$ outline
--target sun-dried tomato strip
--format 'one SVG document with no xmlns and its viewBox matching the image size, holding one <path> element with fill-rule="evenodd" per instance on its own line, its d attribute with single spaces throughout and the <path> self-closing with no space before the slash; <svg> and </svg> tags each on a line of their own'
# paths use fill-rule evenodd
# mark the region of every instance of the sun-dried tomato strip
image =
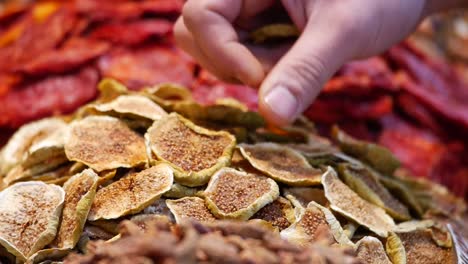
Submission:
<svg viewBox="0 0 468 264">
<path fill-rule="evenodd" d="M 194 65 L 190 62 L 178 55 L 174 48 L 161 46 L 154 46 L 137 49 L 130 49 L 116 50 L 109 54 L 103 56 L 99 59 L 98 64 L 99 69 L 104 77 L 112 77 L 124 83 L 131 89 L 138 89 L 144 86 L 153 85 L 164 82 L 174 82 L 188 87 L 193 81 Z"/>
<path fill-rule="evenodd" d="M 14 67 L 22 64 L 56 47 L 72 29 L 76 21 L 76 17 L 73 15 L 74 11 L 66 6 L 64 6 L 48 17 L 45 21 L 41 22 L 34 21 L 33 17 L 29 17 L 30 22 L 24 30 L 19 38 L 11 45 L 0 49 L 0 70 L 8 70 Z"/>
<path fill-rule="evenodd" d="M 32 75 L 44 75 L 52 73 L 60 73 L 69 71 L 78 67 L 103 54 L 110 49 L 110 45 L 106 42 L 96 40 L 88 39 L 75 38 L 67 41 L 63 47 L 59 49 L 46 52 L 24 64 L 17 69 L 20 72 Z"/>
<path fill-rule="evenodd" d="M 420 124 L 426 127 L 439 134 L 443 133 L 443 129 L 432 113 L 428 109 L 421 105 L 419 101 L 408 93 L 401 93 L 396 97 L 397 101 L 398 109 L 414 119 L 415 122 Z"/>
<path fill-rule="evenodd" d="M 75 6 L 79 12 L 88 16 L 93 21 L 123 21 L 137 18 L 145 14 L 170 15 L 176 15 L 180 14 L 184 1 L 180 0 L 157 0 L 135 1 L 131 2 L 127 1 L 120 1 L 120 3 L 114 3 L 117 1 L 109 1 L 81 0 L 75 0 Z"/>
<path fill-rule="evenodd" d="M 433 169 L 445 153 L 446 152 L 446 148 L 442 142 L 435 135 L 428 131 L 416 127 L 404 121 L 395 115 L 384 118 L 382 123 L 383 129 L 378 142 L 392 151 L 406 167 L 410 169 L 412 173 L 417 176 L 428 176 Z"/>
<path fill-rule="evenodd" d="M 352 99 L 344 97 L 320 97 L 305 111 L 305 115 L 314 121 L 331 124 L 349 119 L 368 120 L 374 120 L 392 112 L 393 102 L 392 98 L 389 96 L 379 96 L 372 99 Z"/>
<path fill-rule="evenodd" d="M 92 68 L 85 68 L 79 72 L 61 76 L 51 76 L 30 84 L 26 84 L 11 91 L 4 96 L 0 97 L 0 127 L 7 127 L 14 128 L 18 127 L 26 122 L 50 115 L 70 112 L 92 99 L 96 96 L 96 87 L 99 77 L 97 71 Z"/>
<path fill-rule="evenodd" d="M 145 20 L 123 23 L 113 23 L 104 25 L 99 27 L 92 32 L 90 36 L 91 38 L 107 40 L 117 44 L 130 45 L 136 45 L 142 43 L 151 37 L 162 37 L 172 32 L 173 24 L 169 21 L 162 19 L 153 19 L 149 20 Z"/>
<path fill-rule="evenodd" d="M 453 79 L 449 80 L 433 69 L 426 63 L 413 54 L 401 47 L 396 46 L 389 51 L 389 56 L 397 63 L 408 71 L 412 78 L 402 82 L 400 87 L 416 98 L 422 103 L 437 113 L 443 116 L 447 119 L 463 127 L 468 131 L 468 86 L 463 84 L 459 80 Z"/>
</svg>

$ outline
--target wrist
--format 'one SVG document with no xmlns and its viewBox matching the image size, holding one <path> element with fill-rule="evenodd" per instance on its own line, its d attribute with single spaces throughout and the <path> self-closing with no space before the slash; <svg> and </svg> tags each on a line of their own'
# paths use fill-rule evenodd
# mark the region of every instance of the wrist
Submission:
<svg viewBox="0 0 468 264">
<path fill-rule="evenodd" d="M 423 12 L 423 17 L 439 12 L 446 11 L 450 9 L 468 7 L 468 1 L 464 0 L 426 0 L 425 6 Z"/>
</svg>

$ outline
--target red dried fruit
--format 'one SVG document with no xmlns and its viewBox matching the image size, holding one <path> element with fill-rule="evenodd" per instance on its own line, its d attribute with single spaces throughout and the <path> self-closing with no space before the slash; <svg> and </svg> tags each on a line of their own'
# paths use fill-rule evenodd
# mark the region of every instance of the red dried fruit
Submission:
<svg viewBox="0 0 468 264">
<path fill-rule="evenodd" d="M 178 55 L 175 49 L 162 46 L 152 46 L 138 49 L 127 49 L 117 50 L 107 55 L 102 56 L 98 62 L 99 69 L 104 77 L 112 77 L 124 83 L 131 89 L 138 89 L 144 86 L 153 85 L 165 82 L 172 82 L 187 86 L 193 82 L 193 77 L 194 65 Z"/>
<path fill-rule="evenodd" d="M 76 20 L 74 15 L 74 11 L 64 6 L 48 17 L 45 21 L 41 22 L 35 21 L 31 14 L 27 17 L 28 23 L 21 35 L 10 45 L 0 49 L 0 70 L 7 71 L 13 67 L 18 66 L 37 57 L 43 53 L 56 47 L 74 27 Z"/>
<path fill-rule="evenodd" d="M 468 131 L 468 86 L 462 83 L 459 77 L 458 79 L 453 72 L 440 71 L 441 67 L 435 67 L 425 61 L 420 59 L 413 53 L 401 46 L 396 46 L 389 51 L 389 55 L 392 60 L 409 73 L 412 79 L 401 83 L 401 88 L 418 99 L 422 103 L 432 110 L 441 115 L 450 121 L 460 126 Z"/>
<path fill-rule="evenodd" d="M 18 71 L 31 75 L 44 75 L 52 73 L 62 73 L 76 68 L 105 53 L 110 49 L 110 45 L 106 42 L 91 39 L 75 38 L 67 41 L 62 48 L 56 50 L 52 50 L 43 53 L 39 56 L 22 65 L 18 69 Z"/>
<path fill-rule="evenodd" d="M 430 174 L 434 167 L 442 157 L 446 151 L 446 147 L 444 145 L 435 135 L 428 131 L 416 127 L 395 116 L 391 116 L 383 119 L 383 131 L 379 138 L 378 142 L 392 151 L 407 168 L 409 168 L 414 175 L 424 177 Z"/>
<path fill-rule="evenodd" d="M 305 111 L 305 115 L 315 121 L 330 124 L 350 119 L 367 120 L 376 120 L 392 112 L 393 102 L 390 96 L 383 95 L 370 100 L 366 99 L 352 99 L 344 97 L 320 97 Z"/>
<path fill-rule="evenodd" d="M 85 68 L 79 72 L 60 76 L 51 76 L 33 83 L 23 85 L 11 91 L 4 96 L 0 97 L 0 127 L 5 127 L 16 128 L 28 121 L 55 114 L 71 112 L 80 106 L 94 98 L 96 94 L 96 85 L 99 77 L 97 71 L 93 68 Z"/>
<path fill-rule="evenodd" d="M 126 1 L 111 1 L 77 0 L 75 2 L 75 6 L 79 12 L 88 16 L 92 21 L 122 21 L 137 18 L 144 14 L 171 15 L 178 15 L 182 9 L 184 1 L 182 0 L 151 0 L 130 2 Z"/>
<path fill-rule="evenodd" d="M 122 23 L 113 23 L 104 25 L 99 27 L 91 33 L 90 38 L 107 40 L 117 44 L 130 45 L 136 45 L 142 43 L 151 37 L 162 37 L 172 32 L 173 24 L 167 20 L 161 19 L 152 19 L 150 20 L 144 20 Z"/>
</svg>

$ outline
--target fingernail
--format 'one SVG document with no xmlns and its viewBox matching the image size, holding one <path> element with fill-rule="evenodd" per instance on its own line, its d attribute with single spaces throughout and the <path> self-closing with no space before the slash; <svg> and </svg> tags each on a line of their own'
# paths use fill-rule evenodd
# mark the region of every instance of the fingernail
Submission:
<svg viewBox="0 0 468 264">
<path fill-rule="evenodd" d="M 276 86 L 268 92 L 264 99 L 266 103 L 274 114 L 280 118 L 284 119 L 289 120 L 294 118 L 298 110 L 299 105 L 297 99 L 290 91 L 290 90 L 283 86 Z"/>
</svg>

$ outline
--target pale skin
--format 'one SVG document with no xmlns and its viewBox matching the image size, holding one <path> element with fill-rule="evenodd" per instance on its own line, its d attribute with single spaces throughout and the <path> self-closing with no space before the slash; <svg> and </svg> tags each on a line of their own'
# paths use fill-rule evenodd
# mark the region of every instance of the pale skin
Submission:
<svg viewBox="0 0 468 264">
<path fill-rule="evenodd" d="M 248 85 L 259 88 L 259 110 L 270 123 L 281 126 L 290 123 L 308 107 L 318 95 L 324 83 L 345 63 L 351 60 L 366 58 L 381 53 L 410 34 L 424 17 L 436 12 L 458 7 L 468 7 L 468 0 L 244 0 L 188 0 L 184 6 L 182 15 L 178 20 L 174 29 L 178 45 L 191 55 L 204 67 L 220 78 L 229 81 L 239 81 Z M 284 45 L 275 49 L 248 45 L 244 40 L 246 32 L 260 23 L 263 18 L 259 16 L 269 10 L 275 4 L 281 4 L 292 21 L 302 32 L 300 37 L 292 45 Z"/>
</svg>

